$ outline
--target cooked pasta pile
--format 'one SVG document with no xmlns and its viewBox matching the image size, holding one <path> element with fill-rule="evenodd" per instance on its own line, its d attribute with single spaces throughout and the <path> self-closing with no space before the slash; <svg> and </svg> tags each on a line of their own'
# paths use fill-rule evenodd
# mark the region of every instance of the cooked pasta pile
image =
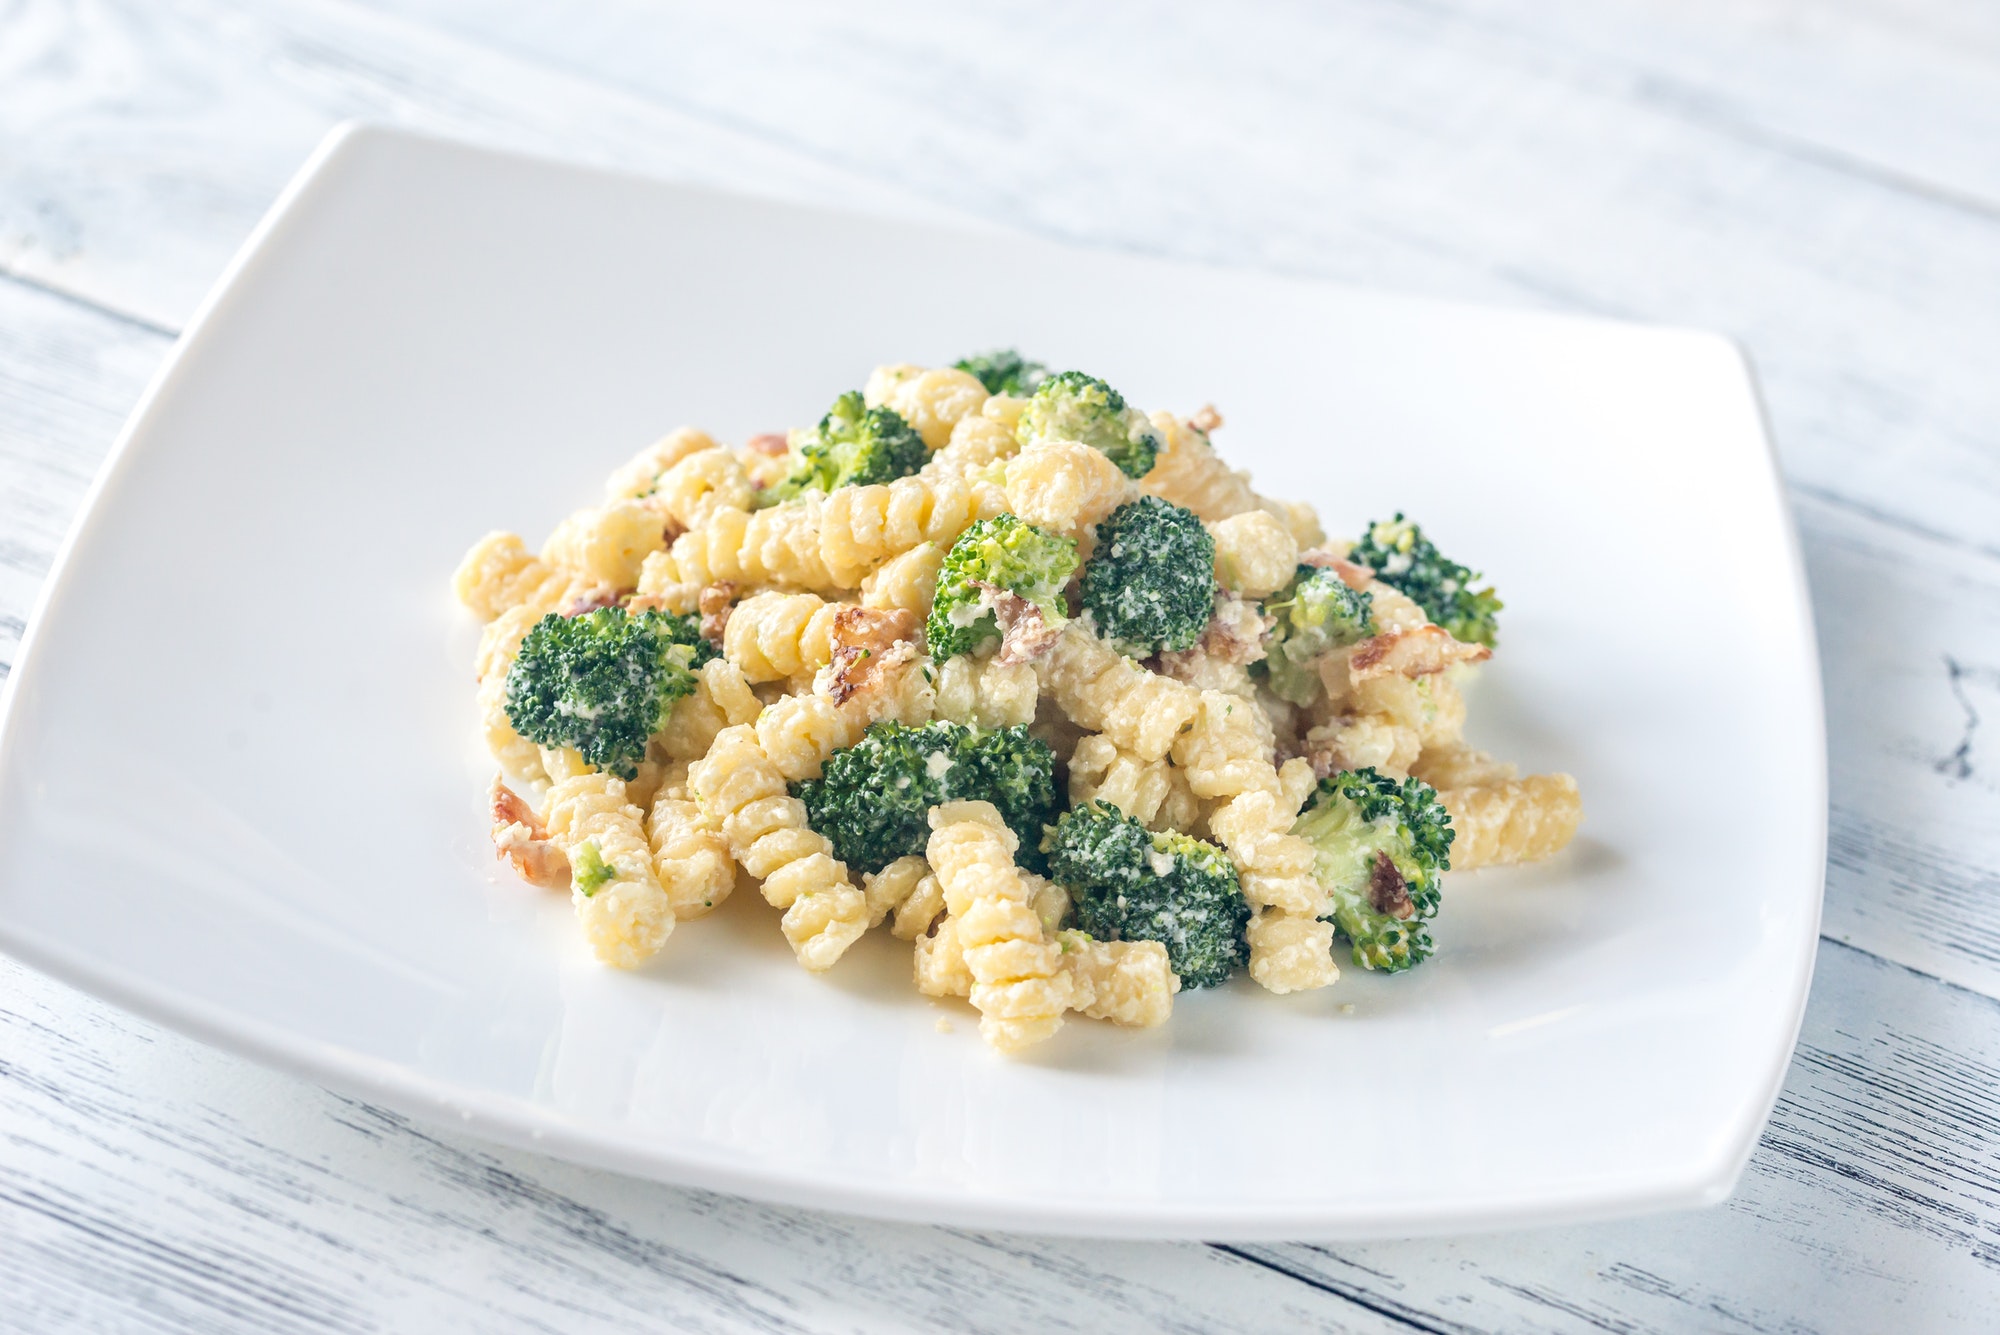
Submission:
<svg viewBox="0 0 2000 1335">
<path fill-rule="evenodd" d="M 969 1001 L 991 1046 L 1013 1053 L 1050 1038 L 1072 1012 L 1138 1028 L 1163 1023 L 1178 992 L 1218 985 L 1239 971 L 1279 994 L 1332 985 L 1343 962 L 1393 973 L 1426 959 L 1444 871 L 1547 858 L 1571 841 L 1582 807 L 1569 775 L 1527 775 L 1466 745 L 1461 681 L 1492 653 L 1499 600 L 1401 515 L 1330 542 L 1310 505 L 1262 496 L 1216 452 L 1217 412 L 1141 414 L 1102 380 L 1045 369 L 1008 351 L 937 368 L 882 366 L 813 426 L 728 447 L 695 428 L 677 429 L 611 475 L 603 504 L 569 516 L 536 554 L 511 532 L 481 538 L 454 576 L 457 597 L 486 624 L 475 666 L 481 727 L 499 771 L 490 792 L 495 849 L 529 882 L 568 890 L 589 946 L 607 965 L 636 967 L 744 884 L 762 891 L 801 965 L 825 971 L 872 928 L 910 942 L 920 991 Z"/>
</svg>

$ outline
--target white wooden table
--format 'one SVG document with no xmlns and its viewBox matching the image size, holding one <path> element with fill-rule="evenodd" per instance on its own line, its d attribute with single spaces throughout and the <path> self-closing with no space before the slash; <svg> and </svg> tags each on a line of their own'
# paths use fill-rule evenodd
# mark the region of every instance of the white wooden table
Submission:
<svg viewBox="0 0 2000 1335">
<path fill-rule="evenodd" d="M 2000 10 L 1985 0 L 1369 0 L 1303 6 L 882 5 L 857 14 L 773 1 L 668 9 L 634 0 L 386 1 L 0 0 L 0 671 L 89 476 L 200 295 L 305 152 L 338 119 L 363 116 L 698 182 L 895 213 L 967 216 L 1098 245 L 1443 294 L 1716 327 L 1745 340 L 1762 373 L 1814 584 L 1831 724 L 1833 830 L 1823 946 L 1802 1040 L 1776 1113 L 1736 1198 L 1710 1211 L 1607 1225 L 1439 1242 L 1225 1247 L 1066 1242 L 881 1225 L 654 1186 L 483 1146 L 218 1054 L 0 960 L 0 1329 L 658 1329 L 800 1331 L 897 1329 L 1989 1331 L 2000 1328 L 2000 369 Z M 1690 775 L 1742 820 L 1756 808 L 1721 775 Z M 139 777 L 108 772 L 107 801 L 132 800 Z"/>
</svg>

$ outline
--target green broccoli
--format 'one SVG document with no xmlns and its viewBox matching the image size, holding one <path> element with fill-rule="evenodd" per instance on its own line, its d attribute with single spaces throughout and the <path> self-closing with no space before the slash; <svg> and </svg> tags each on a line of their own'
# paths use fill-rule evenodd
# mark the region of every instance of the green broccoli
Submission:
<svg viewBox="0 0 2000 1335">
<path fill-rule="evenodd" d="M 1373 636 L 1377 630 L 1372 614 L 1370 593 L 1351 589 L 1333 570 L 1300 564 L 1290 585 L 1263 602 L 1263 611 L 1274 620 L 1266 658 L 1252 667 L 1261 668 L 1273 693 L 1294 704 L 1310 705 L 1321 689 L 1315 663 L 1321 656 Z"/>
<path fill-rule="evenodd" d="M 1098 632 L 1128 653 L 1141 657 L 1160 651 L 1182 651 L 1196 644 L 1211 621 L 1214 605 L 1214 540 L 1195 513 L 1149 494 L 1120 507 L 1097 527 L 1097 548 L 1080 581 L 1082 606 L 1093 615 Z"/>
<path fill-rule="evenodd" d="M 1445 559 L 1417 525 L 1397 512 L 1392 520 L 1372 524 L 1350 552 L 1350 560 L 1373 569 L 1377 577 L 1415 601 L 1432 621 L 1460 641 L 1492 647 L 1496 640 L 1496 615 L 1504 606 L 1491 587 L 1476 590 L 1471 586 L 1482 577 L 1468 568 Z"/>
<path fill-rule="evenodd" d="M 506 679 L 505 708 L 511 724 L 524 737 L 546 747 L 574 747 L 590 765 L 628 779 L 634 776 L 651 735 L 665 725 L 676 702 L 696 689 L 692 668 L 714 656 L 714 647 L 699 637 L 697 619 L 646 610 L 635 615 L 616 605 L 568 618 L 551 613 L 529 630 Z"/>
<path fill-rule="evenodd" d="M 793 792 L 805 805 L 810 825 L 831 840 L 837 857 L 858 871 L 874 872 L 901 856 L 923 853 L 930 835 L 929 808 L 949 800 L 991 801 L 1021 840 L 1020 864 L 1036 871 L 1043 864 L 1038 847 L 1042 830 L 1057 808 L 1053 752 L 1022 725 L 985 731 L 942 720 L 915 727 L 889 722 L 872 725 L 860 742 L 829 757 L 820 778 L 793 784 Z"/>
<path fill-rule="evenodd" d="M 1081 372 L 1067 371 L 1050 376 L 1037 387 L 1018 424 L 1017 437 L 1023 445 L 1043 440 L 1073 440 L 1093 447 L 1108 455 L 1129 477 L 1141 478 L 1151 470 L 1162 443 L 1159 434 L 1140 411 L 1128 407 L 1122 395 L 1102 381 Z"/>
<path fill-rule="evenodd" d="M 973 523 L 953 544 L 941 565 L 925 632 L 930 655 L 937 661 L 972 652 L 1003 636 L 994 604 L 996 592 L 1015 594 L 1038 609 L 1043 622 L 1057 626 L 1068 618 L 1062 592 L 1077 563 L 1077 545 L 1069 539 L 1043 531 L 1008 513 Z"/>
<path fill-rule="evenodd" d="M 1001 349 L 964 358 L 953 364 L 956 369 L 970 373 L 980 380 L 990 394 L 1026 395 L 1034 393 L 1048 377 L 1047 367 L 1041 363 L 1023 358 L 1017 350 Z"/>
<path fill-rule="evenodd" d="M 1324 916 L 1350 944 L 1354 961 L 1364 968 L 1396 973 L 1429 958 L 1433 947 L 1424 923 L 1439 911 L 1442 874 L 1449 868 L 1449 852 L 1455 831 L 1434 789 L 1412 777 L 1399 782 L 1368 767 L 1323 779 L 1291 832 L 1309 841 L 1315 848 L 1315 878 L 1330 897 L 1333 910 Z"/>
<path fill-rule="evenodd" d="M 595 840 L 584 842 L 578 850 L 574 863 L 574 885 L 587 898 L 591 897 L 606 884 L 617 879 L 619 874 L 616 868 L 604 860 Z"/>
<path fill-rule="evenodd" d="M 792 472 L 784 481 L 758 494 L 759 503 L 766 505 L 792 499 L 808 491 L 829 492 L 841 486 L 882 484 L 916 472 L 929 457 L 921 437 L 898 413 L 886 407 L 867 407 L 860 391 L 842 394 L 815 428 L 795 434 L 792 445 Z"/>
<path fill-rule="evenodd" d="M 1185 989 L 1205 988 L 1225 982 L 1248 957 L 1243 933 L 1250 915 L 1235 869 L 1219 848 L 1176 831 L 1155 833 L 1107 802 L 1086 802 L 1064 813 L 1043 839 L 1051 877 L 1071 892 L 1076 925 L 1097 940 L 1159 940 L 1167 950 L 1169 962 Z"/>
</svg>

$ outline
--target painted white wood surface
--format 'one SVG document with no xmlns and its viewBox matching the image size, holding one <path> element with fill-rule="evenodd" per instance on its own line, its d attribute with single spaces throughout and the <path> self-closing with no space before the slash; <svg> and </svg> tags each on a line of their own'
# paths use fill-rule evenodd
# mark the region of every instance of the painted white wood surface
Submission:
<svg viewBox="0 0 2000 1335">
<path fill-rule="evenodd" d="M 1832 738 L 1833 837 L 1824 948 L 1799 1058 L 1742 1191 L 1721 1209 L 1652 1220 L 1464 1241 L 1229 1249 L 1043 1242 L 874 1225 L 641 1185 L 422 1129 L 214 1053 L 0 962 L 0 1329 L 162 1328 L 1245 1329 L 1982 1330 L 2000 1310 L 2000 742 L 2000 379 L 2000 19 L 1977 1 L 1393 4 L 1168 9 L 723 7 L 663 11 L 605 0 L 554 7 L 404 0 L 374 6 L 0 3 L 0 665 L 94 464 L 199 293 L 326 125 L 359 114 L 735 188 L 907 213 L 959 214 L 1106 245 L 1470 296 L 1714 325 L 1744 337 L 1764 372 L 1816 590 Z"/>
</svg>

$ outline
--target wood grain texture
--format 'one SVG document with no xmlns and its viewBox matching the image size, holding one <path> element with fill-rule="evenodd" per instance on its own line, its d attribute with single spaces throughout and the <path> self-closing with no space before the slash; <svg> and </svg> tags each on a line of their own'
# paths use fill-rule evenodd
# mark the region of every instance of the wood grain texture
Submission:
<svg viewBox="0 0 2000 1335">
<path fill-rule="evenodd" d="M 874 201 L 906 214 L 936 213 L 922 202 L 748 134 L 384 15 L 310 0 L 238 5 L 222 0 L 59 2 L 53 0 L 3 0 L 0 17 L 0 268 L 165 329 L 179 329 L 278 191 L 329 129 L 346 118 L 371 119 L 493 145 L 708 184 L 859 207 Z"/>
<path fill-rule="evenodd" d="M 1827 664 L 1834 814 L 1826 934 L 1811 1012 L 1781 1103 L 1738 1196 L 1723 1209 L 1630 1223 L 1450 1242 L 1224 1249 L 1057 1242 L 883 1226 L 651 1186 L 474 1144 L 221 1056 L 0 961 L 0 1329 L 864 1329 L 1985 1330 L 2000 1304 L 2000 824 L 1994 820 L 2000 710 L 1998 382 L 2000 162 L 1990 152 L 2000 22 L 1952 0 L 1846 0 L 1842 4 L 1462 3 L 1242 9 L 1227 30 L 1199 10 L 1092 13 L 1016 5 L 951 16 L 902 6 L 838 12 L 767 4 L 663 11 L 595 0 L 554 11 L 416 0 L 371 10 L 320 3 L 0 4 L 0 274 L 0 356 L 0 669 L 89 474 L 187 310 L 324 127 L 357 114 L 744 189 L 902 212 L 954 212 L 1126 248 L 1483 297 L 1715 324 L 1745 336 L 1765 373 L 1795 495 Z"/>
</svg>

